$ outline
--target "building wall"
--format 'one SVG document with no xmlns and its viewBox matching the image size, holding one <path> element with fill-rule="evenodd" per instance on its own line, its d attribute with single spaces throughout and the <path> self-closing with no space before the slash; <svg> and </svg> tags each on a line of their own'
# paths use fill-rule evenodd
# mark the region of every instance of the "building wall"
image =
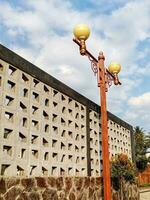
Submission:
<svg viewBox="0 0 150 200">
<path fill-rule="evenodd" d="M 84 176 L 88 175 L 97 176 L 101 175 L 102 167 L 101 128 L 99 106 L 89 100 L 54 78 L 6 48 L 0 45 L 0 130 L 0 169 L 1 175 L 12 176 L 26 176 L 69 175 Z M 109 143 L 110 157 L 118 153 L 126 153 L 131 159 L 132 131 L 132 126 L 108 112 Z"/>
<path fill-rule="evenodd" d="M 130 130 L 127 129 L 119 124 L 116 123 L 111 120 L 108 121 L 109 133 L 109 143 L 110 155 L 111 157 L 114 156 L 119 153 L 123 153 L 128 155 L 130 159 L 132 157 L 131 152 L 131 141 Z"/>
</svg>

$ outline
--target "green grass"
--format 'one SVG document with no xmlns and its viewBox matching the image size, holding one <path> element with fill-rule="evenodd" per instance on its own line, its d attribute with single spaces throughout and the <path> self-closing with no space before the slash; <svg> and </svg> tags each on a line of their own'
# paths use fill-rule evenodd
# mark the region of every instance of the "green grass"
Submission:
<svg viewBox="0 0 150 200">
<path fill-rule="evenodd" d="M 150 187 L 150 183 L 148 183 L 146 184 L 140 185 L 140 187 Z"/>
</svg>

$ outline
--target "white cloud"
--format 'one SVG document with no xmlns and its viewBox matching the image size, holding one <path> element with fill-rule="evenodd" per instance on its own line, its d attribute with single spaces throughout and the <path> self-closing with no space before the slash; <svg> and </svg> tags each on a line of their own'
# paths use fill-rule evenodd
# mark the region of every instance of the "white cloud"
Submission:
<svg viewBox="0 0 150 200">
<path fill-rule="evenodd" d="M 150 108 L 150 92 L 148 92 L 141 95 L 142 96 L 135 97 L 131 97 L 128 102 L 130 103 L 128 104 L 137 108 L 142 108 L 143 110 L 146 106 L 147 109 Z"/>
<path fill-rule="evenodd" d="M 124 116 L 124 118 L 128 121 L 132 122 L 133 125 L 139 125 L 145 129 L 146 131 L 150 131 L 149 123 L 150 115 L 150 92 L 146 92 L 138 96 L 130 97 L 128 101 L 128 108 L 125 113 Z"/>
<path fill-rule="evenodd" d="M 27 8 L 19 7 L 13 7 L 8 3 L 0 2 L 0 23 L 6 28 L 7 32 L 4 33 L 10 41 L 14 40 L 16 44 L 10 42 L 10 47 L 19 54 L 70 86 L 94 101 L 99 102 L 97 85 L 90 68 L 90 64 L 86 58 L 79 55 L 78 47 L 72 41 L 72 30 L 75 24 L 83 21 L 91 26 L 91 36 L 87 42 L 87 46 L 90 48 L 92 53 L 95 52 L 94 55 L 98 55 L 99 51 L 103 50 L 106 57 L 106 66 L 112 60 L 116 60 L 122 64 L 122 71 L 120 75 L 122 86 L 118 87 L 112 87 L 109 92 L 108 99 L 108 107 L 112 112 L 124 117 L 124 113 L 130 113 L 131 106 L 136 106 L 129 103 L 130 107 L 127 107 L 128 100 L 133 96 L 134 91 L 138 88 L 145 75 L 148 76 L 149 69 L 149 65 L 143 66 L 139 68 L 137 64 L 137 60 L 146 56 L 143 53 L 138 51 L 138 46 L 140 42 L 149 38 L 150 32 L 150 25 L 149 21 L 150 15 L 150 0 L 136 1 L 119 1 L 119 7 L 115 8 L 109 14 L 102 12 L 101 14 L 101 8 L 98 4 L 96 8 L 97 11 L 95 16 L 93 10 L 89 9 L 86 11 L 82 12 L 76 9 L 74 9 L 72 1 L 58 0 L 43 0 L 41 1 L 33 0 L 26 1 Z M 111 0 L 108 2 L 117 4 L 116 0 Z M 131 116 L 130 114 L 130 119 L 135 118 L 136 113 Z M 23 39 L 24 40 L 23 44 L 19 42 Z M 148 116 L 146 112 L 144 116 Z"/>
</svg>

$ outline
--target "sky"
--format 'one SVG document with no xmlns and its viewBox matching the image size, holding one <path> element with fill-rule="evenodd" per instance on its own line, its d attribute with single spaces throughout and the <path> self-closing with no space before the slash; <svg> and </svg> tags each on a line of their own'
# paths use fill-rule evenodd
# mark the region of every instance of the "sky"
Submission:
<svg viewBox="0 0 150 200">
<path fill-rule="evenodd" d="M 150 47 L 150 0 L 101 0 L 97 1 L 93 0 L 9 0 L 0 0 L 0 43 L 23 57 L 80 93 L 99 105 L 99 91 L 96 78 L 92 72 L 89 60 L 79 54 L 78 46 L 72 41 L 73 37 L 73 29 L 77 24 L 84 23 L 90 27 L 91 33 L 89 38 L 86 43 L 88 50 L 96 57 L 98 57 L 99 52 L 103 50 L 105 57 L 105 66 L 107 67 L 111 61 L 116 61 L 120 63 L 122 67 L 119 77 L 122 84 L 121 86 L 111 86 L 107 94 L 107 106 L 108 110 L 128 123 L 134 126 L 139 126 L 147 132 L 150 132 Z"/>
</svg>

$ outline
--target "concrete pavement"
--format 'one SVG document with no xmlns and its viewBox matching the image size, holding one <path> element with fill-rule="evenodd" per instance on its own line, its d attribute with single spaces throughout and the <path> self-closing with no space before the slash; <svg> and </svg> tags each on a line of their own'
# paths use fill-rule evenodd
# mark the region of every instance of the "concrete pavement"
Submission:
<svg viewBox="0 0 150 200">
<path fill-rule="evenodd" d="M 150 200 L 150 188 L 143 188 L 141 189 L 140 190 L 140 200 Z"/>
</svg>

